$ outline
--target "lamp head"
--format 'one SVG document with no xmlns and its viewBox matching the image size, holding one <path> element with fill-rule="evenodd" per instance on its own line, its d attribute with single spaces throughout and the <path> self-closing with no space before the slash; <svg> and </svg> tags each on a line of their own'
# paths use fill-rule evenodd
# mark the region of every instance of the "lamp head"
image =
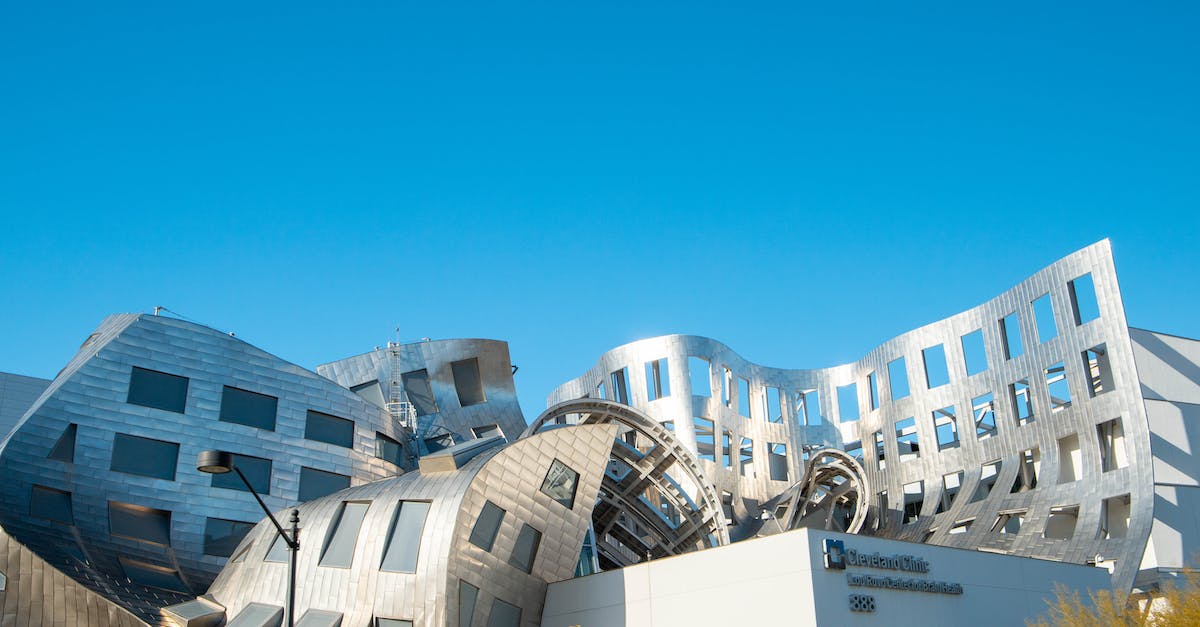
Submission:
<svg viewBox="0 0 1200 627">
<path fill-rule="evenodd" d="M 233 471 L 233 457 L 231 453 L 225 451 L 213 450 L 206 450 L 199 453 L 196 466 L 199 471 L 212 474 L 224 474 Z"/>
</svg>

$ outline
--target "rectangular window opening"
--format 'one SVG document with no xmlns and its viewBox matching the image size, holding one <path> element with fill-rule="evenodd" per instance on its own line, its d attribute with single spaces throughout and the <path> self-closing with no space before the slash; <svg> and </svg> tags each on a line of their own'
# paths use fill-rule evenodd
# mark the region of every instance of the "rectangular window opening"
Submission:
<svg viewBox="0 0 1200 627">
<path fill-rule="evenodd" d="M 910 394 L 909 382 L 906 367 L 906 361 L 904 357 L 900 357 L 887 364 L 890 397 L 894 401 L 908 397 Z"/>
<path fill-rule="evenodd" d="M 477 439 L 482 439 L 497 436 L 507 439 L 498 424 L 492 424 L 473 427 L 471 429 L 473 436 Z"/>
<path fill-rule="evenodd" d="M 424 501 L 399 501 L 387 540 L 380 571 L 415 573 L 425 524 L 431 504 Z"/>
<path fill-rule="evenodd" d="M 1043 532 L 1043 537 L 1050 539 L 1069 539 L 1074 535 L 1079 513 L 1079 505 L 1067 505 L 1051 507 L 1047 522 Z"/>
<path fill-rule="evenodd" d="M 1064 365 L 1061 361 L 1043 370 L 1047 389 L 1050 397 L 1052 413 L 1057 413 L 1071 406 L 1071 396 Z"/>
<path fill-rule="evenodd" d="M 481 376 L 478 357 L 451 362 L 452 375 L 460 407 L 466 407 L 484 403 L 487 399 Z"/>
<path fill-rule="evenodd" d="M 789 481 L 789 468 L 787 454 L 787 445 L 783 443 L 768 443 L 767 447 L 768 455 L 769 477 L 771 481 Z"/>
<path fill-rule="evenodd" d="M 1015 311 L 999 321 L 999 328 L 1006 361 L 1023 355 L 1023 344 L 1021 339 L 1019 317 Z"/>
<path fill-rule="evenodd" d="M 732 402 L 733 373 L 728 367 L 722 366 L 722 404 L 727 407 L 730 407 Z"/>
<path fill-rule="evenodd" d="M 430 383 L 428 373 L 426 369 L 412 371 L 401 374 L 401 380 L 405 395 L 414 408 L 417 415 L 421 416 L 435 414 L 439 411 Z"/>
<path fill-rule="evenodd" d="M 1034 415 L 1029 380 L 1026 378 L 1022 378 L 1013 383 L 1009 387 L 1009 395 L 1013 410 L 1013 414 L 1017 424 L 1019 426 L 1034 422 Z"/>
<path fill-rule="evenodd" d="M 823 421 L 819 398 L 819 394 L 817 390 L 797 391 L 795 395 L 797 417 L 795 422 L 799 425 L 817 426 L 823 424 Z"/>
<path fill-rule="evenodd" d="M 353 449 L 354 441 L 354 425 L 353 421 L 314 410 L 308 410 L 306 414 L 306 420 L 305 439 L 323 442 Z"/>
<path fill-rule="evenodd" d="M 716 461 L 715 456 L 714 425 L 713 421 L 702 417 L 697 416 L 693 418 L 693 429 L 695 437 L 697 455 L 701 459 L 712 462 Z"/>
<path fill-rule="evenodd" d="M 739 474 L 744 477 L 749 477 L 753 478 L 755 476 L 753 464 L 753 444 L 751 439 L 746 437 L 742 437 L 740 442 L 739 451 Z"/>
<path fill-rule="evenodd" d="M 670 388 L 668 362 L 666 358 L 656 360 L 645 363 L 645 372 L 647 387 L 647 396 L 649 401 L 653 401 L 665 397 L 670 396 Z"/>
<path fill-rule="evenodd" d="M 955 406 L 948 406 L 931 412 L 935 432 L 937 437 L 938 449 L 942 450 L 959 446 L 959 436 Z"/>
<path fill-rule="evenodd" d="M 1088 381 L 1088 391 L 1091 398 L 1114 389 L 1113 375 L 1107 352 L 1106 344 L 1101 344 L 1082 352 L 1083 367 Z"/>
<path fill-rule="evenodd" d="M 876 373 L 873 371 L 867 375 L 868 389 L 868 402 L 869 411 L 877 410 L 879 406 L 878 395 L 878 390 Z"/>
<path fill-rule="evenodd" d="M 500 526 L 506 512 L 488 499 L 484 505 L 475 523 L 469 538 L 470 543 L 486 551 L 491 551 Z"/>
<path fill-rule="evenodd" d="M 275 431 L 278 402 L 276 397 L 228 386 L 223 386 L 219 417 L 220 421 L 245 425 L 269 431 Z"/>
<path fill-rule="evenodd" d="M 245 537 L 254 528 L 255 523 L 208 517 L 206 521 L 204 535 L 204 554 L 222 557 L 230 557 Z"/>
<path fill-rule="evenodd" d="M 895 422 L 895 433 L 899 451 L 899 461 L 902 462 L 920 458 L 920 452 L 919 438 L 914 416 Z"/>
<path fill-rule="evenodd" d="M 939 344 L 922 350 L 922 354 L 927 386 L 928 389 L 933 389 L 949 383 L 949 375 L 944 346 L 945 345 Z"/>
<path fill-rule="evenodd" d="M 1125 494 L 1118 496 L 1104 499 L 1101 504 L 1099 539 L 1117 539 L 1126 537 L 1129 525 L 1131 510 L 1131 501 L 1130 494 Z"/>
<path fill-rule="evenodd" d="M 886 464 L 885 439 L 882 431 L 875 431 L 872 438 L 874 443 L 874 451 L 877 468 L 879 470 L 886 470 Z"/>
<path fill-rule="evenodd" d="M 764 397 L 764 415 L 770 423 L 782 423 L 784 411 L 779 387 L 766 387 Z"/>
<path fill-rule="evenodd" d="M 721 442 L 722 466 L 727 469 L 732 469 L 733 465 L 732 456 L 732 434 L 726 429 L 722 429 Z"/>
<path fill-rule="evenodd" d="M 964 475 L 963 471 L 956 472 L 943 475 L 943 488 L 939 502 L 935 514 L 943 513 L 951 509 L 961 489 Z"/>
<path fill-rule="evenodd" d="M 1102 471 L 1107 472 L 1127 467 L 1128 463 L 1126 452 L 1124 432 L 1121 418 L 1116 418 L 1096 425 L 1100 448 Z"/>
<path fill-rule="evenodd" d="M 181 414 L 185 412 L 189 379 L 185 377 L 132 366 L 127 399 L 127 403 L 154 408 Z"/>
<path fill-rule="evenodd" d="M 991 530 L 992 533 L 1007 534 L 1018 534 L 1024 521 L 1026 514 L 1026 510 L 1020 510 L 1000 513 Z"/>
<path fill-rule="evenodd" d="M 37 518 L 70 525 L 74 524 L 71 492 L 34 484 L 31 489 L 30 500 L 30 515 Z"/>
<path fill-rule="evenodd" d="M 972 503 L 984 500 L 990 495 L 1002 467 L 1002 460 L 995 460 L 981 465 L 981 474 L 979 484 L 972 499 Z"/>
<path fill-rule="evenodd" d="M 513 551 L 508 562 L 512 566 L 526 573 L 531 572 L 542 537 L 541 532 L 527 524 L 523 524 L 514 545 Z"/>
<path fill-rule="evenodd" d="M 1038 447 L 1035 447 L 1021 452 L 1018 458 L 1018 471 L 1012 487 L 1009 493 L 1019 493 L 1028 491 L 1036 488 L 1039 474 L 1040 474 L 1040 455 Z"/>
<path fill-rule="evenodd" d="M 947 533 L 950 535 L 963 534 L 969 531 L 974 522 L 974 519 L 967 519 L 965 520 L 956 521 L 950 528 Z"/>
<path fill-rule="evenodd" d="M 995 436 L 997 431 L 993 393 L 989 392 L 980 396 L 976 397 L 972 400 L 973 414 L 976 430 L 976 439 L 981 440 Z"/>
<path fill-rule="evenodd" d="M 1056 337 L 1058 333 L 1051 299 L 1049 292 L 1031 302 L 1039 342 L 1044 343 Z"/>
<path fill-rule="evenodd" d="M 837 386 L 837 396 L 839 412 L 839 417 L 842 422 L 852 422 L 858 420 L 860 415 L 859 408 L 856 383 L 852 382 L 844 386 Z"/>
<path fill-rule="evenodd" d="M 473 621 L 475 609 L 479 592 L 478 588 L 460 579 L 459 584 L 459 627 L 471 627 Z"/>
<path fill-rule="evenodd" d="M 305 467 L 301 467 L 299 487 L 299 501 L 304 502 L 325 496 L 350 487 L 350 477 L 336 473 Z"/>
<path fill-rule="evenodd" d="M 628 372 L 628 368 L 622 368 L 610 373 L 610 385 L 612 393 L 612 400 L 626 405 L 630 404 L 628 383 L 629 379 Z"/>
<path fill-rule="evenodd" d="M 986 349 L 982 329 L 977 329 L 960 337 L 960 342 L 964 356 L 966 373 L 969 377 L 988 370 Z"/>
<path fill-rule="evenodd" d="M 1058 484 L 1063 484 L 1072 482 L 1081 478 L 1082 462 L 1079 434 L 1072 434 L 1058 440 L 1059 466 Z"/>
<path fill-rule="evenodd" d="M 909 524 L 918 520 L 923 506 L 924 492 L 924 480 L 908 483 L 903 486 L 904 496 L 904 507 L 903 524 Z"/>
<path fill-rule="evenodd" d="M 233 460 L 235 467 L 239 469 L 256 492 L 262 495 L 270 494 L 272 460 L 234 453 Z M 248 489 L 235 472 L 211 475 L 210 485 L 214 487 L 244 491 Z"/>
<path fill-rule="evenodd" d="M 180 444 L 120 433 L 115 433 L 110 468 L 114 471 L 174 481 Z"/>
<path fill-rule="evenodd" d="M 710 363 L 706 360 L 702 358 L 694 356 L 688 356 L 688 370 L 692 396 L 712 397 L 711 380 Z"/>
<path fill-rule="evenodd" d="M 400 442 L 382 433 L 376 432 L 376 457 L 398 466 L 404 466 L 404 454 L 403 447 Z"/>
<path fill-rule="evenodd" d="M 748 379 L 738 377 L 738 384 L 737 397 L 738 405 L 738 415 L 745 417 L 751 417 L 750 387 Z"/>
<path fill-rule="evenodd" d="M 110 535 L 166 546 L 170 545 L 171 512 L 137 505 L 122 503 L 108 500 Z"/>
<path fill-rule="evenodd" d="M 1078 326 L 1100 317 L 1094 283 L 1091 273 L 1087 273 L 1069 282 L 1068 285 L 1075 324 Z"/>
</svg>

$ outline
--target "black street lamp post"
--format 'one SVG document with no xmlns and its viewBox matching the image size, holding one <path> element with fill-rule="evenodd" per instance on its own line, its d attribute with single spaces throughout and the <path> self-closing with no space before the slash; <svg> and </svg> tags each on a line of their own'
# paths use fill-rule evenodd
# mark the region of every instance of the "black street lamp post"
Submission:
<svg viewBox="0 0 1200 627">
<path fill-rule="evenodd" d="M 236 473 L 271 521 L 277 533 L 287 545 L 289 553 L 289 571 L 287 609 L 287 626 L 294 627 L 294 615 L 296 582 L 297 552 L 300 545 L 298 536 L 299 512 L 294 508 L 291 513 L 291 531 L 290 535 L 285 531 L 242 472 L 233 464 L 233 455 L 229 452 L 213 450 L 204 450 L 197 456 L 197 469 L 202 472 L 214 474 Z"/>
</svg>

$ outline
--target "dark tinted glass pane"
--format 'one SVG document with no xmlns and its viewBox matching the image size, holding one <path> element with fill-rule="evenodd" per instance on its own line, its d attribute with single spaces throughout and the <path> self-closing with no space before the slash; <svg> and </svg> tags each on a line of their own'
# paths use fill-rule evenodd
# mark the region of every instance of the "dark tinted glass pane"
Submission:
<svg viewBox="0 0 1200 627">
<path fill-rule="evenodd" d="M 273 431 L 275 427 L 278 401 L 275 397 L 226 386 L 223 389 L 219 419 L 223 421 L 246 425 L 266 430 Z"/>
<path fill-rule="evenodd" d="M 112 501 L 108 501 L 110 531 L 112 535 L 141 540 L 163 545 L 170 545 L 170 530 L 171 512 Z"/>
<path fill-rule="evenodd" d="M 480 374 L 477 358 L 452 362 L 452 372 L 460 404 L 464 407 L 485 402 L 486 400 Z"/>
<path fill-rule="evenodd" d="M 47 458 L 62 461 L 69 462 L 73 462 L 77 429 L 77 424 L 71 423 L 64 431 L 49 454 Z"/>
<path fill-rule="evenodd" d="M 477 520 L 469 538 L 471 543 L 487 551 L 491 551 L 497 532 L 505 514 L 504 510 L 495 505 L 490 501 L 486 501 Z"/>
<path fill-rule="evenodd" d="M 135 583 L 145 586 L 165 589 L 178 592 L 189 593 L 190 591 L 180 578 L 175 570 L 131 559 L 121 556 L 120 563 L 127 577 Z"/>
<path fill-rule="evenodd" d="M 385 406 L 385 401 L 383 397 L 382 389 L 379 381 L 375 380 L 366 383 L 351 387 L 351 391 L 358 395 L 365 400 L 381 408 Z"/>
<path fill-rule="evenodd" d="M 133 367 L 127 399 L 129 403 L 180 413 L 185 412 L 188 383 L 188 378 L 141 368 Z"/>
<path fill-rule="evenodd" d="M 427 371 L 423 369 L 402 374 L 402 384 L 409 401 L 413 404 L 417 415 L 425 415 L 437 413 L 438 408 L 430 386 Z"/>
<path fill-rule="evenodd" d="M 175 478 L 179 444 L 118 433 L 115 434 L 110 469 L 116 471 L 171 480 Z"/>
<path fill-rule="evenodd" d="M 229 557 L 253 527 L 254 523 L 243 522 L 216 518 L 206 518 L 204 549 L 205 554 L 223 557 Z"/>
<path fill-rule="evenodd" d="M 233 454 L 234 464 L 245 476 L 255 491 L 263 495 L 270 493 L 270 481 L 272 464 L 271 460 L 243 455 Z M 220 474 L 212 474 L 211 486 L 216 487 L 247 491 L 245 485 L 239 478 L 235 472 Z"/>
<path fill-rule="evenodd" d="M 376 620 L 375 627 L 413 627 L 413 622 L 408 620 L 393 619 L 385 618 L 377 618 Z"/>
<path fill-rule="evenodd" d="M 381 433 L 377 433 L 377 445 L 376 456 L 381 459 L 388 461 L 398 466 L 402 465 L 402 448 L 399 442 Z"/>
<path fill-rule="evenodd" d="M 33 485 L 30 500 L 30 514 L 35 517 L 67 524 L 73 524 L 73 515 L 70 492 L 63 491 L 38 485 Z"/>
<path fill-rule="evenodd" d="M 479 590 L 473 586 L 460 579 L 459 594 L 459 627 L 471 627 Z"/>
<path fill-rule="evenodd" d="M 288 554 L 289 550 L 287 544 L 274 528 L 272 527 L 269 533 L 273 536 L 272 543 L 267 553 L 264 558 L 264 561 L 269 562 L 286 563 L 288 560 Z"/>
<path fill-rule="evenodd" d="M 338 474 L 305 467 L 301 467 L 299 494 L 299 501 L 304 502 L 330 494 L 349 487 L 350 483 L 350 477 Z"/>
<path fill-rule="evenodd" d="M 319 441 L 349 448 L 353 448 L 354 425 L 352 421 L 315 411 L 309 410 L 307 413 L 305 439 Z"/>
<path fill-rule="evenodd" d="M 283 607 L 268 605 L 260 603 L 250 603 L 230 621 L 224 627 L 277 627 L 281 624 L 283 616 Z"/>
<path fill-rule="evenodd" d="M 341 627 L 343 615 L 341 613 L 322 610 L 310 609 L 303 614 L 299 621 L 295 622 L 295 627 Z"/>
<path fill-rule="evenodd" d="M 428 438 L 424 440 L 428 453 L 433 453 L 450 447 L 454 445 L 453 437 L 449 434 L 443 434 L 432 438 Z"/>
<path fill-rule="evenodd" d="M 392 531 L 386 547 L 381 570 L 396 572 L 415 572 L 425 522 L 430 506 L 428 502 L 404 501 L 399 504 L 393 525 Z"/>
<path fill-rule="evenodd" d="M 518 607 L 498 599 L 494 599 L 492 609 L 487 623 L 488 627 L 520 627 L 521 617 L 521 609 Z"/>
<path fill-rule="evenodd" d="M 527 573 L 531 572 L 532 567 L 540 542 L 542 534 L 531 526 L 524 524 L 517 538 L 512 555 L 509 560 L 509 564 Z"/>
</svg>

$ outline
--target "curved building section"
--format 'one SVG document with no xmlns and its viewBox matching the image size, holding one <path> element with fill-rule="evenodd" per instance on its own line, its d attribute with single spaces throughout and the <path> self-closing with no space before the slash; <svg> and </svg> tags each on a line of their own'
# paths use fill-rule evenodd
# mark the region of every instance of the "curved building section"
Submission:
<svg viewBox="0 0 1200 627">
<path fill-rule="evenodd" d="M 872 491 L 868 526 L 880 536 L 1080 563 L 1095 561 L 1111 570 L 1115 586 L 1129 590 L 1140 567 L 1154 515 L 1153 464 L 1129 462 L 1152 459 L 1150 430 L 1109 243 L 1107 239 L 1068 256 L 979 307 L 901 335 L 877 347 L 856 363 L 816 370 L 783 370 L 750 364 L 716 341 L 692 336 L 666 336 L 633 343 L 606 352 L 588 373 L 559 387 L 550 397 L 549 404 L 590 395 L 629 404 L 673 427 L 678 437 L 695 451 L 723 496 L 736 527 L 730 534 L 740 538 L 759 530 L 762 506 L 798 480 L 806 447 L 838 446 L 860 459 Z"/>
<path fill-rule="evenodd" d="M 503 447 L 499 438 L 461 444 L 423 459 L 421 471 L 345 490 L 300 506 L 301 546 L 298 555 L 296 618 L 319 617 L 345 625 L 405 624 L 422 625 L 489 625 L 511 627 L 536 624 L 542 610 L 547 583 L 570 578 L 576 570 L 617 426 L 588 425 L 541 432 Z M 230 621 L 252 612 L 282 615 L 287 593 L 287 555 L 269 521 L 264 520 L 246 538 L 208 592 Z"/>
<path fill-rule="evenodd" d="M 401 344 L 391 343 L 385 348 L 318 366 L 317 373 L 355 392 L 381 409 L 387 409 L 389 402 L 408 402 L 412 410 L 415 453 L 422 456 L 472 439 L 502 435 L 509 440 L 516 439 L 525 427 L 525 421 L 517 400 L 513 379 L 513 372 L 507 342 L 479 339 L 450 339 Z"/>
<path fill-rule="evenodd" d="M 159 606 L 204 592 L 239 541 L 261 517 L 259 506 L 234 475 L 208 475 L 195 470 L 196 453 L 205 449 L 229 450 L 269 506 L 276 509 L 402 472 L 402 460 L 379 442 L 404 442 L 406 432 L 378 407 L 333 382 L 214 329 L 168 317 L 126 314 L 108 317 L 0 443 L 0 524 L 8 534 L 60 571 L 149 622 L 157 622 Z"/>
<path fill-rule="evenodd" d="M 729 539 L 717 494 L 694 457 L 665 426 L 627 405 L 600 399 L 579 399 L 558 404 L 548 409 L 528 427 L 523 437 L 563 425 L 613 424 L 620 428 L 611 448 L 609 460 L 593 515 L 593 523 L 600 566 L 606 570 L 726 544 Z"/>
</svg>

